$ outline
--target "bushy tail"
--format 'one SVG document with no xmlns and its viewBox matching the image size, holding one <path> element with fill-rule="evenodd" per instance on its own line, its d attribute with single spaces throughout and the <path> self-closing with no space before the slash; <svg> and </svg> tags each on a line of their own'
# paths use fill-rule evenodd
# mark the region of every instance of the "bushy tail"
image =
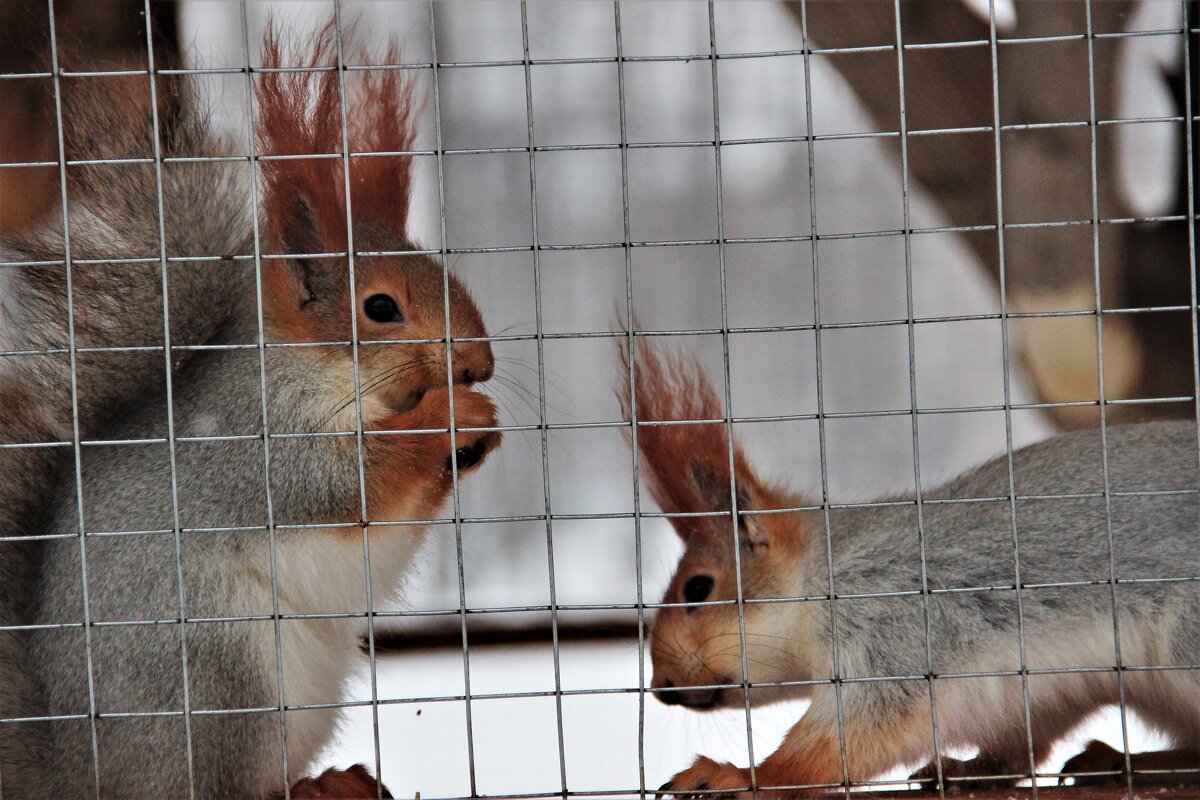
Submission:
<svg viewBox="0 0 1200 800">
<path fill-rule="evenodd" d="M 228 155 L 231 149 L 213 133 L 186 80 L 159 77 L 159 154 L 168 161 L 157 170 L 149 78 L 142 76 L 76 78 L 62 81 L 62 128 L 66 166 L 66 225 L 60 207 L 35 230 L 0 241 L 0 372 L 0 537 L 35 533 L 43 499 L 55 474 L 67 462 L 76 421 L 82 437 L 130 403 L 162 395 L 165 374 L 163 258 L 223 257 L 250 252 L 249 166 L 244 162 L 205 164 L 170 162 L 175 157 Z M 231 277 L 238 270 L 252 269 L 252 261 L 212 260 L 169 260 L 166 267 L 171 344 L 205 342 L 222 320 L 241 282 Z M 0 595 L 19 582 L 5 575 L 5 553 L 0 552 Z M 6 448 L 6 444 L 58 445 Z M 68 254 L 72 292 L 68 303 Z M 172 354 L 177 363 L 188 351 Z M 71 342 L 77 350 L 72 369 Z"/>
<path fill-rule="evenodd" d="M 229 155 L 230 147 L 213 133 L 186 80 L 159 78 L 159 154 L 167 161 L 156 167 L 154 130 L 148 78 L 144 76 L 64 80 L 62 122 L 66 161 L 66 225 L 60 207 L 36 230 L 0 243 L 0 258 L 23 265 L 4 267 L 0 293 L 0 341 L 5 349 L 28 354 L 4 357 L 0 367 L 0 385 L 17 386 L 40 406 L 48 429 L 38 433 L 60 441 L 70 436 L 71 420 L 68 310 L 72 305 L 76 348 L 155 348 L 164 344 L 163 255 L 166 259 L 171 344 L 193 344 L 209 338 L 230 306 L 231 272 L 246 269 L 247 263 L 226 258 L 250 252 L 249 172 L 245 162 L 203 163 L 170 162 L 171 158 Z M 165 362 L 161 350 L 79 353 L 76 366 L 81 432 L 85 432 L 131 399 L 143 397 L 161 383 Z M 27 439 L 31 431 L 12 429 L 21 422 L 0 414 L 0 443 Z M 67 301 L 67 253 L 71 261 L 72 304 Z M 174 260 L 186 257 L 211 259 L 202 261 Z"/>
<path fill-rule="evenodd" d="M 66 222 L 60 205 L 34 230 L 0 238 L 0 394 L 0 626 L 25 623 L 38 555 L 37 543 L 25 537 L 41 532 L 49 491 L 58 476 L 67 474 L 75 423 L 83 437 L 131 402 L 162 394 L 167 361 L 161 348 L 164 342 L 163 257 L 227 256 L 249 251 L 248 167 L 244 162 L 213 165 L 166 163 L 156 170 L 149 77 L 75 78 L 61 80 L 63 154 L 68 162 L 137 159 L 132 163 L 73 164 L 66 167 Z M 244 261 L 170 261 L 167 272 L 171 343 L 193 343 L 207 339 L 229 305 L 229 294 L 239 284 L 228 275 Z M 158 78 L 160 156 L 228 155 L 229 148 L 213 136 L 185 81 Z M 0 716 L 19 717 L 40 714 L 36 685 L 28 673 L 22 637 L 0 632 Z M 41 785 L 42 726 L 0 732 L 0 764 L 5 786 Z M 78 348 L 73 369 L 69 345 Z M 99 352 L 94 348 L 143 348 Z M 68 256 L 72 295 L 68 304 Z M 71 402 L 74 384 L 79 402 Z"/>
</svg>

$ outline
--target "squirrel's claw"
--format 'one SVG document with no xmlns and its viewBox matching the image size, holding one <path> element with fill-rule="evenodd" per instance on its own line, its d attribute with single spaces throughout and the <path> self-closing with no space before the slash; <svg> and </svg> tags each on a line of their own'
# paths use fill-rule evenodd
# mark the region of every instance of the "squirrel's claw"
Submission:
<svg viewBox="0 0 1200 800">
<path fill-rule="evenodd" d="M 666 797 L 671 796 L 688 800 L 699 800 L 710 797 L 718 798 L 727 797 L 732 797 L 732 794 L 699 794 L 702 792 L 707 792 L 710 788 L 709 783 L 702 783 L 694 787 L 694 792 L 688 793 L 676 794 L 672 792 L 673 786 L 673 782 L 669 781 L 660 786 L 655 796 L 657 800 L 661 800 Z"/>
</svg>

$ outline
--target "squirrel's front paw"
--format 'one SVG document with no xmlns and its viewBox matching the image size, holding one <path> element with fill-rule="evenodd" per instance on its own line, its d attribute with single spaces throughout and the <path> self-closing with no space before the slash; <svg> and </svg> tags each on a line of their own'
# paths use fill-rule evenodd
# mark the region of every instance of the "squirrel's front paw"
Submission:
<svg viewBox="0 0 1200 800">
<path fill-rule="evenodd" d="M 489 396 L 462 386 L 456 386 L 454 396 L 455 436 L 454 465 L 460 473 L 473 468 L 480 464 L 487 455 L 498 446 L 502 435 L 496 431 L 464 431 L 463 428 L 482 428 L 495 427 L 498 423 L 496 406 Z M 451 462 L 448 456 L 445 469 L 451 471 Z"/>
<path fill-rule="evenodd" d="M 498 420 L 497 409 L 491 397 L 462 385 L 453 387 L 454 449 L 451 454 L 449 434 L 426 439 L 427 443 L 434 444 L 444 455 L 443 468 L 448 473 L 455 467 L 461 472 L 471 469 L 481 463 L 486 456 L 497 447 L 501 439 L 500 433 L 495 431 L 475 431 L 463 429 L 496 427 Z M 410 411 L 395 415 L 384 422 L 385 426 L 392 429 L 449 429 L 451 422 L 451 391 L 441 386 L 427 391 L 418 404 Z"/>
<path fill-rule="evenodd" d="M 723 798 L 735 797 L 748 792 L 751 784 L 748 770 L 737 767 L 729 763 L 720 763 L 706 757 L 698 757 L 691 767 L 679 773 L 661 787 L 656 797 L 667 795 L 700 799 L 718 797 Z"/>
</svg>

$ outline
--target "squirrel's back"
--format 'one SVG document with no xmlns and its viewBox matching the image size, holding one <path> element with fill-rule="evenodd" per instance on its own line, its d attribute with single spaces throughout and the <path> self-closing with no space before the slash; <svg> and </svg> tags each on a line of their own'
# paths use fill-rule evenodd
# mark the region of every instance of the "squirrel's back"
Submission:
<svg viewBox="0 0 1200 800">
<path fill-rule="evenodd" d="M 1196 423 L 1188 420 L 1113 426 L 1107 430 L 1108 497 L 1105 493 L 1105 450 L 1098 430 L 1073 431 L 1016 451 L 1011 462 L 1017 501 L 1010 502 L 1009 457 L 1001 456 L 955 480 L 923 491 L 919 539 L 917 505 L 831 511 L 835 580 L 837 593 L 920 592 L 923 560 L 928 587 L 937 670 L 999 669 L 984 649 L 999 647 L 1015 665 L 1022 631 L 1031 666 L 1100 666 L 1114 663 L 1111 579 L 1114 575 L 1125 663 L 1193 664 L 1200 656 L 1200 589 L 1196 583 L 1200 517 Z M 843 635 L 875 629 L 885 617 L 891 619 L 887 653 L 870 646 L 877 669 L 924 672 L 926 661 L 922 598 L 917 594 L 844 607 Z M 810 571 L 818 587 L 827 583 L 822 564 Z M 1096 639 L 1084 653 L 1083 639 Z M 1015 589 L 1022 587 L 1019 613 Z M 1073 659 L 1087 664 L 1059 664 Z"/>
<path fill-rule="evenodd" d="M 233 294 L 243 283 L 230 275 L 251 270 L 249 166 L 241 162 L 171 162 L 173 158 L 230 155 L 231 147 L 213 132 L 184 78 L 159 77 L 159 162 L 156 166 L 153 119 L 146 76 L 62 81 L 64 156 L 68 163 L 126 159 L 125 163 L 70 163 L 66 166 L 66 226 L 59 209 L 33 230 L 0 239 L 0 348 L 25 354 L 0 357 L 0 443 L 70 443 L 76 431 L 83 440 L 130 403 L 165 402 L 164 268 L 171 345 L 207 342 L 235 302 Z M 50 513 L 47 504 L 53 477 L 74 457 L 71 446 L 0 449 L 0 536 L 11 537 L 0 544 L 0 625 L 26 623 L 37 547 L 17 537 L 40 532 Z M 41 796 L 63 793 L 36 758 L 45 723 L 0 730 L 0 765 L 5 793 L 37 790 Z M 24 635 L 6 634 L 0 641 L 0 714 L 8 718 L 41 715 L 34 680 L 27 674 Z M 190 352 L 173 352 L 172 367 L 180 365 Z M 68 263 L 72 290 L 68 302 Z"/>
</svg>

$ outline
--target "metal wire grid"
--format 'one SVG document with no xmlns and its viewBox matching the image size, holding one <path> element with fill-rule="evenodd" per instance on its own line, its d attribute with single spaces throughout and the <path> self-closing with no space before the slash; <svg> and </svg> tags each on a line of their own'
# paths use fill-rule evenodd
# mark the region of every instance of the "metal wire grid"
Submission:
<svg viewBox="0 0 1200 800">
<path fill-rule="evenodd" d="M 1087 4 L 1087 33 L 1023 38 L 999 38 L 992 7 L 989 39 L 960 42 L 904 43 L 899 1 L 895 2 L 896 44 L 821 49 L 808 46 L 807 3 L 801 3 L 802 49 L 718 54 L 714 0 L 708 1 L 709 52 L 688 55 L 625 56 L 621 30 L 621 1 L 613 0 L 616 57 L 534 59 L 530 55 L 527 5 L 521 2 L 522 60 L 439 62 L 433 3 L 429 4 L 431 62 L 413 64 L 347 65 L 342 51 L 342 6 L 336 1 L 337 67 L 260 69 L 251 66 L 247 2 L 240 0 L 242 44 L 247 67 L 225 69 L 156 69 L 147 28 L 148 69 L 71 72 L 59 69 L 53 0 L 46 0 L 50 23 L 51 72 L 0 73 L 0 79 L 52 78 L 60 156 L 56 161 L 0 163 L 0 168 L 54 166 L 58 168 L 64 230 L 64 259 L 47 261 L 5 261 L 0 268 L 62 265 L 67 273 L 68 347 L 36 351 L 0 351 L 0 357 L 67 354 L 71 366 L 72 440 L 0 445 L 0 448 L 71 447 L 75 473 L 79 534 L 41 535 L 38 538 L 79 538 L 83 569 L 84 620 L 60 625 L 4 626 L 0 631 L 83 627 L 89 676 L 89 714 L 35 719 L 88 719 L 92 727 L 93 758 L 99 767 L 91 674 L 90 628 L 119 625 L 179 624 L 184 675 L 184 708 L 178 712 L 105 713 L 112 717 L 183 716 L 191 772 L 190 717 L 228 713 L 279 713 L 286 771 L 286 711 L 369 706 L 372 709 L 376 774 L 380 774 L 379 707 L 392 704 L 463 702 L 466 718 L 471 797 L 477 796 L 470 702 L 481 699 L 555 697 L 561 790 L 520 795 L 537 797 L 647 793 L 644 749 L 646 611 L 685 604 L 646 602 L 642 582 L 642 519 L 727 515 L 727 514 L 642 512 L 639 492 L 637 440 L 639 426 L 724 423 L 728 433 L 730 467 L 733 466 L 733 424 L 764 421 L 815 421 L 819 431 L 822 488 L 819 504 L 772 510 L 739 510 L 731 479 L 732 516 L 822 511 L 825 524 L 829 593 L 770 599 L 745 598 L 739 562 L 737 600 L 686 605 L 738 605 L 743 672 L 747 675 L 744 606 L 757 603 L 828 602 L 834 632 L 832 679 L 755 683 L 753 687 L 833 685 L 837 697 L 843 780 L 838 785 L 848 794 L 852 786 L 846 771 L 845 720 L 841 718 L 841 686 L 866 681 L 925 681 L 929 687 L 938 791 L 941 796 L 956 778 L 942 775 L 935 698 L 936 681 L 981 677 L 1020 677 L 1023 693 L 1030 764 L 1025 778 L 1035 774 L 1027 681 L 1031 674 L 1116 673 L 1120 696 L 1128 796 L 1133 799 L 1125 703 L 1124 672 L 1200 668 L 1200 665 L 1126 665 L 1121 662 L 1117 613 L 1116 586 L 1141 583 L 1200 582 L 1200 575 L 1158 580 L 1117 578 L 1112 546 L 1110 502 L 1114 497 L 1168 495 L 1195 492 L 1113 491 L 1108 480 L 1106 406 L 1118 404 L 1183 403 L 1200 396 L 1200 345 L 1198 345 L 1190 37 L 1200 31 L 1187 25 L 1183 29 L 1098 33 L 1092 30 L 1091 4 Z M 275 575 L 275 532 L 300 528 L 358 527 L 358 523 L 301 526 L 274 523 L 268 485 L 266 526 L 190 528 L 180 525 L 175 475 L 176 442 L 262 440 L 266 475 L 270 475 L 270 441 L 302 436 L 355 436 L 359 457 L 361 513 L 366 520 L 366 500 L 362 482 L 362 437 L 418 431 L 372 432 L 363 430 L 357 348 L 377 344 L 476 341 L 481 339 L 450 339 L 448 269 L 444 269 L 447 337 L 433 340 L 349 341 L 285 344 L 262 341 L 261 261 L 272 258 L 296 258 L 262 253 L 254 219 L 254 253 L 226 257 L 167 256 L 162 191 L 163 163 L 240 161 L 248 164 L 254 200 L 257 200 L 256 162 L 276 158 L 342 158 L 347 187 L 347 252 L 305 254 L 303 257 L 347 257 L 353 306 L 354 259 L 417 253 L 440 257 L 444 265 L 446 255 L 531 252 L 534 266 L 536 333 L 481 337 L 483 341 L 535 341 L 539 382 L 539 424 L 458 429 L 459 431 L 539 431 L 543 475 L 544 514 L 463 517 L 458 493 L 456 466 L 451 517 L 430 520 L 362 523 L 368 606 L 372 609 L 330 614 L 282 614 Z M 720 335 L 725 408 L 732 408 L 729 337 L 738 333 L 813 331 L 816 351 L 817 413 L 653 422 L 638 420 L 636 406 L 632 422 L 548 423 L 546 413 L 544 342 L 556 339 L 623 337 L 632 350 L 636 336 Z M 153 75 L 244 74 L 249 93 L 255 72 L 336 71 L 344 85 L 345 73 L 380 69 L 429 70 L 436 141 L 435 149 L 387 152 L 349 152 L 345 91 L 342 92 L 342 153 L 261 156 L 253 154 L 253 104 L 246 135 L 251 156 L 169 158 L 161 156 Z M 1086 127 L 1090 134 L 1092 205 L 1090 219 L 1007 223 L 1003 217 L 1003 181 L 996 180 L 997 223 L 970 226 L 911 227 L 909 217 L 908 137 L 962 133 L 993 133 L 997 176 L 1001 175 L 1002 131 Z M 80 353 L 164 350 L 168 408 L 171 407 L 170 359 L 173 350 L 257 349 L 263 403 L 263 435 L 176 437 L 170 414 L 166 439 L 88 440 L 79 435 L 75 360 Z M 245 345 L 172 345 L 169 317 L 164 307 L 164 347 L 76 347 L 71 282 L 73 265 L 160 263 L 165 297 L 168 263 L 183 261 L 253 260 L 258 288 L 259 342 Z M 542 325 L 540 253 L 561 250 L 623 249 L 626 319 L 633 319 L 632 250 L 645 247 L 717 245 L 721 278 L 721 328 L 546 334 Z M 66 167 L 95 164 L 153 163 L 156 173 L 160 254 L 156 258 L 71 259 Z M 349 158 L 407 155 L 436 158 L 438 169 L 441 246 L 433 250 L 355 251 L 349 206 Z M 1187 163 L 1187 214 L 1101 219 L 1098 206 L 1096 131 L 1101 126 L 1158 122 L 1184 123 Z M 904 228 L 838 234 L 817 234 L 815 142 L 838 139 L 898 138 L 900 148 Z M 725 237 L 720 165 L 724 146 L 804 142 L 808 149 L 809 234 L 771 237 Z M 443 158 L 465 154 L 528 153 L 531 185 L 532 245 L 454 248 L 447 246 Z M 628 151 L 641 148 L 714 148 L 717 199 L 716 239 L 633 241 L 631 238 Z M 258 709 L 191 709 L 187 693 L 186 625 L 229 621 L 273 620 L 276 640 L 279 705 Z M 622 174 L 623 241 L 555 244 L 539 241 L 535 166 L 537 152 L 619 150 Z M 1104 491 L 1055 495 L 1018 495 L 1013 477 L 1012 411 L 1039 408 L 1098 406 L 1104 447 Z M 87 604 L 86 540 L 92 537 L 161 534 L 175 537 L 180 613 L 177 619 L 104 622 L 91 620 Z M 171 464 L 173 527 L 157 530 L 87 531 L 82 497 L 81 456 L 83 447 L 105 444 L 167 443 Z M 278 347 L 349 346 L 354 353 L 356 425 L 352 433 L 271 433 L 267 425 L 265 350 Z M 1194 395 L 1120 400 L 1104 398 L 1103 323 L 1107 315 L 1187 311 L 1192 319 Z M 204 618 L 187 616 L 182 581 L 181 534 L 265 530 L 271 541 L 273 614 Z M 1009 312 L 1005 286 L 1004 232 L 1022 228 L 1086 225 L 1092 229 L 1096 308 L 1085 311 Z M 1189 238 L 1190 304 L 1155 307 L 1103 308 L 1100 295 L 1099 226 L 1159 222 L 1186 222 Z M 1097 316 L 1098 400 L 1047 403 L 1012 403 L 1008 320 L 1037 317 Z M 61 79 L 129 75 L 147 75 L 155 132 L 153 158 L 66 160 L 63 156 Z M 370 582 L 369 528 L 453 523 L 458 561 L 459 608 L 426 611 L 373 611 Z M 1003 404 L 970 407 L 918 408 L 915 370 L 915 326 L 949 321 L 1000 320 L 1003 350 Z M 919 421 L 923 414 L 1003 411 L 1008 456 L 1008 495 L 948 500 L 923 497 L 919 455 Z M 289 619 L 365 618 L 371 667 L 371 699 L 322 704 L 284 704 L 279 622 Z M 832 559 L 831 510 L 915 505 L 921 547 L 922 589 L 902 592 L 838 593 Z M 1023 582 L 1015 513 L 1017 501 L 1101 498 L 1105 501 L 1110 558 L 1108 580 Z M 914 448 L 914 499 L 873 503 L 831 503 L 825 432 L 826 419 L 910 416 Z M 1014 582 L 973 587 L 935 588 L 928 583 L 923 531 L 925 505 L 1006 501 L 1012 521 Z M 1116 663 L 1112 668 L 1029 668 L 1025 660 L 1025 633 L 1020 599 L 1025 591 L 1108 585 L 1112 598 Z M 997 232 L 1000 259 L 1000 313 L 915 317 L 913 308 L 911 237 L 928 233 Z M 1001 125 L 999 110 L 998 51 L 1002 47 L 1037 42 L 1086 41 L 1089 57 L 1089 120 Z M 909 407 L 882 411 L 825 412 L 821 369 L 821 331 L 845 328 L 906 326 L 908 343 Z M 569 787 L 561 707 L 564 696 L 637 693 L 639 702 L 639 786 L 635 790 L 574 792 Z M 1182 36 L 1185 110 L 1182 116 L 1097 119 L 1094 74 L 1094 41 L 1138 36 Z M 822 323 L 819 287 L 818 241 L 901 236 L 905 245 L 906 318 L 877 321 Z M 730 244 L 809 242 L 813 264 L 813 324 L 735 327 L 729 325 L 725 249 Z M 548 434 L 556 430 L 632 427 L 633 511 L 609 514 L 559 514 L 551 510 Z M 550 585 L 550 604 L 472 608 L 466 605 L 462 526 L 467 523 L 538 522 L 545 524 Z M 934 673 L 928 605 L 930 595 L 1012 590 L 1017 598 L 1021 668 L 1017 670 Z M 458 616 L 462 633 L 464 693 L 419 698 L 379 698 L 373 626 L 379 617 Z M 440 70 L 489 66 L 523 66 L 527 110 L 528 145 L 522 147 L 443 149 L 438 75 Z M 713 138 L 699 141 L 629 142 L 626 123 L 624 64 L 646 62 L 709 61 L 713 90 Z M 554 595 L 554 521 L 583 519 L 632 519 L 636 549 L 637 601 L 631 604 L 559 604 Z M 908 130 L 904 98 L 905 53 L 934 48 L 989 47 L 992 68 L 993 125 Z M 851 678 L 841 674 L 837 656 L 836 601 L 877 597 L 921 596 L 928 665 L 925 674 Z M 811 55 L 895 52 L 901 100 L 898 131 L 813 134 Z M 531 67 L 544 65 L 615 63 L 618 77 L 620 142 L 610 144 L 537 145 L 533 114 Z M 802 57 L 804 68 L 806 135 L 785 137 L 721 138 L 717 62 L 724 59 Z M 549 611 L 554 662 L 554 691 L 472 693 L 466 616 L 476 614 Z M 559 664 L 558 611 L 631 610 L 637 612 L 639 653 L 638 687 L 563 689 Z M 742 688 L 752 782 L 754 758 L 748 682 L 731 687 Z M 635 397 L 636 373 L 629 371 L 629 387 Z M 0 724 L 34 721 L 26 718 L 4 718 Z M 1186 0 L 1180 0 L 1184 20 L 1188 20 Z"/>
</svg>

